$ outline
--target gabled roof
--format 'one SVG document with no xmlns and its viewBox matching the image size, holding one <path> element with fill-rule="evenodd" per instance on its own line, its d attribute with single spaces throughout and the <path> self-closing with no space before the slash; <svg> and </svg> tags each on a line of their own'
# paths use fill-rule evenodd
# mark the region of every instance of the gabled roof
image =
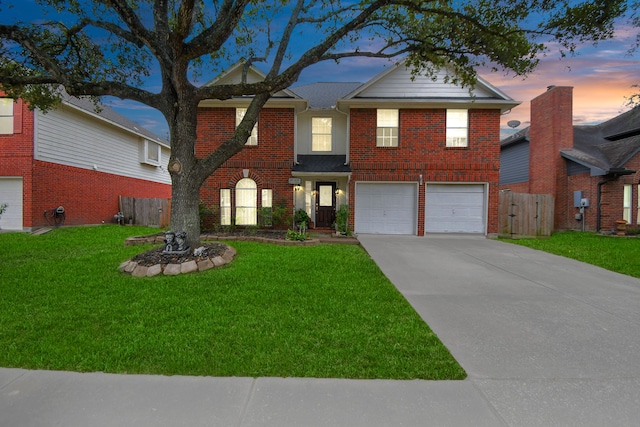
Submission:
<svg viewBox="0 0 640 427">
<path fill-rule="evenodd" d="M 530 127 L 527 127 L 519 131 L 502 140 L 501 140 L 500 144 L 502 148 L 522 142 L 529 142 Z"/>
<path fill-rule="evenodd" d="M 591 126 L 574 126 L 574 145 L 572 149 L 560 150 L 563 157 L 576 161 L 592 169 L 592 175 L 601 175 L 616 171 L 624 171 L 626 163 L 640 151 L 640 106 L 600 124 Z"/>
<path fill-rule="evenodd" d="M 227 70 L 210 81 L 203 86 L 210 86 L 228 84 L 235 84 L 243 82 L 243 76 L 245 64 L 244 62 L 238 62 Z M 251 65 L 246 71 L 246 83 L 252 83 L 261 82 L 266 78 L 266 74 L 261 71 L 255 66 Z M 299 98 L 296 94 L 289 89 L 285 89 L 272 95 L 274 97 L 295 98 Z"/>
<path fill-rule="evenodd" d="M 423 75 L 412 75 L 412 71 L 403 61 L 389 68 L 344 97 L 341 102 L 350 106 L 376 103 L 399 104 L 417 104 L 430 108 L 451 108 L 451 104 L 458 104 L 460 108 L 499 108 L 504 111 L 508 110 L 520 104 L 486 81 L 479 76 L 473 89 L 449 82 L 447 78 L 453 75 L 452 70 L 443 67 L 434 77 Z"/>
<path fill-rule="evenodd" d="M 92 100 L 88 98 L 81 98 L 72 96 L 63 91 L 62 94 L 62 103 L 75 109 L 79 110 L 96 118 L 110 123 L 115 126 L 137 135 L 148 140 L 156 142 L 163 146 L 170 147 L 170 142 L 151 132 L 138 124 L 118 113 L 109 107 L 103 104 L 96 106 Z"/>
<path fill-rule="evenodd" d="M 293 87 L 292 90 L 301 97 L 308 100 L 310 108 L 317 109 L 329 109 L 335 107 L 337 100 L 344 97 L 362 85 L 362 83 L 356 82 L 320 82 L 316 83 Z"/>
</svg>

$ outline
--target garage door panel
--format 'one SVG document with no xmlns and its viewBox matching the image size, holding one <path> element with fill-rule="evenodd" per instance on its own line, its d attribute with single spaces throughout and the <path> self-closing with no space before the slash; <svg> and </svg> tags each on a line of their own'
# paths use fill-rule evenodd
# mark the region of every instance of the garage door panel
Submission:
<svg viewBox="0 0 640 427">
<path fill-rule="evenodd" d="M 355 233 L 370 234 L 415 234 L 417 219 L 417 190 L 415 184 L 401 184 L 387 183 L 383 184 L 367 183 L 357 183 L 356 188 L 355 217 Z"/>
<path fill-rule="evenodd" d="M 485 229 L 484 185 L 480 184 L 428 184 L 426 190 L 425 225 L 426 232 L 452 232 L 483 233 Z"/>
<path fill-rule="evenodd" d="M 0 203 L 6 203 L 8 206 L 4 214 L 1 215 L 0 220 L 0 228 L 7 230 L 23 230 L 23 183 L 22 178 L 0 178 L 0 192 L 1 198 Z"/>
</svg>

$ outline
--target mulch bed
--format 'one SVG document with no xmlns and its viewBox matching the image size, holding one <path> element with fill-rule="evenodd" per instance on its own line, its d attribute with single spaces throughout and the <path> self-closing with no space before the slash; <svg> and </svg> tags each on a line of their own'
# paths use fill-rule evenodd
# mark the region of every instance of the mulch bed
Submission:
<svg viewBox="0 0 640 427">
<path fill-rule="evenodd" d="M 136 255 L 131 260 L 143 266 L 150 267 L 157 264 L 165 265 L 170 264 L 182 264 L 192 260 L 197 262 L 202 261 L 208 258 L 212 258 L 223 255 L 228 246 L 221 243 L 207 243 L 200 245 L 205 248 L 201 256 L 197 256 L 193 255 L 193 250 L 191 250 L 186 254 L 182 255 L 168 254 L 163 254 L 164 246 Z"/>
</svg>

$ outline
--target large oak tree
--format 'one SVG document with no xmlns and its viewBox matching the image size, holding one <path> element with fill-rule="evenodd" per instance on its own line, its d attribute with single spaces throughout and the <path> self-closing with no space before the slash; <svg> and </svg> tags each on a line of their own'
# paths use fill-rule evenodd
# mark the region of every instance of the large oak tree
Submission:
<svg viewBox="0 0 640 427">
<path fill-rule="evenodd" d="M 7 23 L 11 0 L 2 0 L 0 15 L 0 86 L 11 97 L 21 97 L 43 110 L 55 106 L 58 88 L 63 87 L 70 95 L 99 97 L 108 95 L 143 103 L 160 111 L 168 123 L 172 152 L 168 167 L 172 180 L 171 229 L 186 231 L 191 246 L 199 242 L 198 193 L 204 180 L 232 156 L 242 150 L 261 110 L 272 94 L 292 85 L 305 69 L 321 61 L 336 61 L 352 57 L 405 58 L 415 72 L 430 73 L 445 65 L 454 71 L 453 77 L 458 83 L 473 85 L 476 68 L 489 66 L 525 75 L 534 69 L 540 56 L 552 50 L 565 54 L 570 53 L 581 43 L 598 41 L 613 36 L 614 19 L 625 13 L 626 0 L 432 0 L 428 1 L 408 0 L 211 0 L 35 0 L 40 10 L 33 10 L 34 16 Z M 233 136 L 205 158 L 195 158 L 197 111 L 199 102 L 206 99 L 228 99 L 237 96 L 251 96 L 252 100 L 242 121 Z M 260 61 L 267 73 L 263 82 L 208 86 L 195 84 L 198 76 L 211 76 L 239 60 L 248 66 Z M 153 90 L 148 81 L 153 76 L 161 83 Z"/>
</svg>

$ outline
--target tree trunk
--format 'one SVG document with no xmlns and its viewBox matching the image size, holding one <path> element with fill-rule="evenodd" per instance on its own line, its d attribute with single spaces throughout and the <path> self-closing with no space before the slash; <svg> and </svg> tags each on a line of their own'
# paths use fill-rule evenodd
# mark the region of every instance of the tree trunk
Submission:
<svg viewBox="0 0 640 427">
<path fill-rule="evenodd" d="M 199 194 L 200 186 L 192 183 L 188 178 L 187 174 L 174 174 L 172 178 L 171 224 L 170 227 L 172 231 L 177 232 L 183 231 L 187 234 L 186 241 L 192 250 L 199 246 L 200 242 Z"/>
</svg>

